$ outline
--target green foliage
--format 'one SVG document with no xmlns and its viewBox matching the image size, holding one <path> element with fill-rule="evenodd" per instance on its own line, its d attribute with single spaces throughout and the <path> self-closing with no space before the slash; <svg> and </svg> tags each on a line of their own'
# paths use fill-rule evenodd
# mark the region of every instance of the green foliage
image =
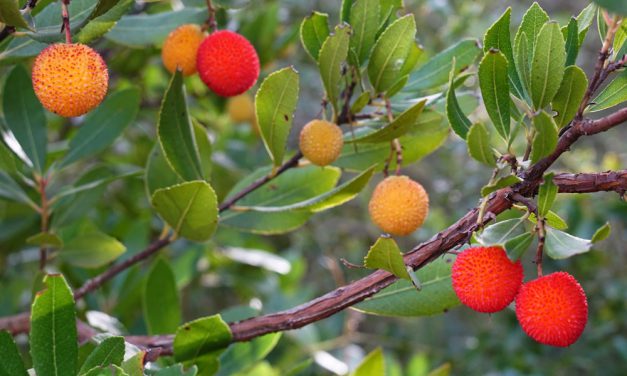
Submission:
<svg viewBox="0 0 627 376">
<path fill-rule="evenodd" d="M 10 333 L 5 331 L 0 331 L 0 375 L 5 376 L 25 376 L 28 374 L 18 351 L 18 349 Z"/>
<path fill-rule="evenodd" d="M 533 125 L 536 133 L 533 139 L 531 158 L 531 162 L 535 163 L 552 152 L 557 144 L 558 140 L 558 131 L 557 126 L 552 118 L 544 111 L 542 111 L 533 118 Z"/>
<path fill-rule="evenodd" d="M 363 143 L 378 143 L 391 141 L 408 133 L 411 129 L 416 127 L 419 121 L 419 118 L 423 111 L 426 101 L 422 100 L 409 108 L 398 116 L 392 121 L 380 128 L 372 132 L 361 132 L 355 135 L 356 137 L 347 139 L 346 142 Z"/>
<path fill-rule="evenodd" d="M 598 4 L 600 6 L 612 12 L 625 16 L 627 15 L 627 4 L 623 2 L 619 1 L 605 0 L 594 0 L 594 2 Z"/>
<path fill-rule="evenodd" d="M 534 46 L 530 71 L 530 85 L 529 90 L 534 108 L 540 110 L 547 106 L 553 99 L 559 90 L 564 74 L 564 67 L 566 59 L 565 43 L 561 32 L 559 26 L 556 22 L 547 22 L 540 30 L 537 36 L 537 41 Z"/>
<path fill-rule="evenodd" d="M 318 64 L 320 71 L 320 76 L 326 91 L 326 96 L 328 101 L 332 106 L 336 115 L 339 115 L 340 109 L 339 96 L 340 98 L 340 86 L 342 79 L 342 64 L 347 59 L 349 48 L 351 28 L 345 25 L 336 26 L 334 33 L 329 36 L 321 46 L 318 58 Z"/>
<path fill-rule="evenodd" d="M 20 13 L 19 4 L 17 0 L 0 0 L 0 22 L 8 25 L 12 25 L 17 27 L 28 28 L 28 25 Z"/>
<path fill-rule="evenodd" d="M 204 363 L 209 363 L 213 369 L 217 370 L 219 366 L 218 357 L 230 342 L 232 334 L 229 327 L 218 314 L 210 317 L 201 318 L 185 324 L 179 327 L 174 338 L 174 356 L 177 361 L 186 362 L 186 364 L 193 364 L 200 360 Z M 212 372 L 208 370 L 205 372 Z"/>
<path fill-rule="evenodd" d="M 102 341 L 89 355 L 81 367 L 78 373 L 80 375 L 88 373 L 92 369 L 100 367 L 107 367 L 111 365 L 121 366 L 124 357 L 125 343 L 123 337 L 109 337 Z"/>
<path fill-rule="evenodd" d="M 63 242 L 59 255 L 62 260 L 68 264 L 84 268 L 98 268 L 106 265 L 116 259 L 126 251 L 126 247 L 116 239 L 95 229 L 83 227 L 80 232 L 70 237 Z M 52 242 L 47 241 L 53 245 L 58 243 L 54 238 Z"/>
<path fill-rule="evenodd" d="M 456 134 L 465 140 L 467 139 L 467 135 L 472 125 L 472 123 L 463 112 L 460 106 L 457 98 L 455 94 L 454 80 L 455 72 L 455 61 L 451 70 L 449 81 L 449 87 L 446 96 L 446 111 L 448 120 L 451 127 Z"/>
<path fill-rule="evenodd" d="M 590 111 L 595 112 L 610 108 L 618 105 L 627 101 L 627 70 L 623 70 L 612 82 L 603 89 L 593 101 L 594 104 L 590 107 Z"/>
<path fill-rule="evenodd" d="M 385 362 L 382 349 L 379 347 L 367 355 L 358 367 L 351 374 L 351 376 L 362 376 L 377 375 L 381 375 L 385 374 L 384 364 Z"/>
<path fill-rule="evenodd" d="M 582 99 L 588 86 L 588 81 L 586 76 L 582 69 L 576 66 L 571 65 L 566 68 L 564 73 L 564 77 L 560 87 L 552 102 L 552 109 L 558 113 L 555 117 L 555 122 L 560 129 L 569 124 L 576 114 Z"/>
<path fill-rule="evenodd" d="M 355 60 L 357 66 L 361 66 L 369 57 L 377 36 L 380 13 L 380 0 L 356 0 L 353 5 L 351 10 L 349 23 L 353 29 L 353 34 L 350 41 L 350 56 Z"/>
<path fill-rule="evenodd" d="M 385 237 L 379 237 L 375 243 L 370 249 L 364 260 L 364 266 L 373 269 L 382 269 L 387 271 L 402 279 L 411 280 L 406 266 L 404 262 L 402 253 L 393 239 Z"/>
<path fill-rule="evenodd" d="M 500 52 L 496 50 L 490 50 L 484 57 L 479 66 L 479 82 L 484 103 L 487 111 L 499 135 L 507 141 L 510 135 L 510 107 L 508 75 L 508 63 L 506 57 Z"/>
<path fill-rule="evenodd" d="M 472 126 L 469 131 L 467 137 L 469 154 L 474 159 L 488 166 L 494 166 L 496 161 L 490 146 L 490 136 L 485 126 L 481 123 L 477 123 Z"/>
<path fill-rule="evenodd" d="M 144 286 L 143 301 L 143 307 L 145 320 L 150 334 L 167 334 L 175 332 L 181 322 L 181 312 L 180 301 L 174 273 L 169 263 L 160 257 L 153 264 L 149 272 Z"/>
<path fill-rule="evenodd" d="M 302 45 L 308 53 L 314 60 L 318 61 L 319 54 L 320 50 L 330 33 L 328 22 L 328 15 L 320 12 L 313 12 L 310 16 L 306 17 L 301 24 L 300 29 L 300 36 Z"/>
<path fill-rule="evenodd" d="M 541 219 L 546 216 L 552 207 L 555 201 L 558 192 L 558 188 L 553 181 L 554 174 L 550 173 L 545 176 L 544 183 L 540 185 L 538 195 L 538 214 Z"/>
</svg>

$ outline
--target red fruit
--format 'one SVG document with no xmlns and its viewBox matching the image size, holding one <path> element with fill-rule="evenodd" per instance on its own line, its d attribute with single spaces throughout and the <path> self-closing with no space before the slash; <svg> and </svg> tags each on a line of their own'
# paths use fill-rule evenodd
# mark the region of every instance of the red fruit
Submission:
<svg viewBox="0 0 627 376">
<path fill-rule="evenodd" d="M 576 342 L 582 333 L 587 323 L 588 308 L 585 292 L 573 276 L 565 272 L 557 272 L 539 278 L 523 285 L 516 299 L 516 314 L 519 322 L 525 333 L 535 340 L 543 344 L 561 347 L 566 347 Z"/>
<path fill-rule="evenodd" d="M 452 268 L 452 282 L 454 290 L 462 303 L 476 311 L 486 313 L 498 312 L 508 306 L 514 299 L 522 284 L 523 276 L 523 269 L 520 261 L 512 262 L 508 257 L 504 249 L 498 245 L 491 247 L 478 247 L 467 249 L 456 258 Z"/>
<path fill-rule="evenodd" d="M 260 66 L 258 55 L 251 43 L 245 37 L 232 31 L 222 30 L 207 36 L 200 45 L 197 54 L 197 69 L 200 77 L 205 84 L 218 95 L 225 97 L 235 96 L 244 93 L 255 84 L 259 76 Z"/>
</svg>

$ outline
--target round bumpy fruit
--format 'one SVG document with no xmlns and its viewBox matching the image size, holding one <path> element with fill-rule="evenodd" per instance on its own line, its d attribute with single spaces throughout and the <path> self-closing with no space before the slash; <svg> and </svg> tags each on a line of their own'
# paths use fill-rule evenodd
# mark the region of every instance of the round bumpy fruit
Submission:
<svg viewBox="0 0 627 376">
<path fill-rule="evenodd" d="M 205 38 L 199 47 L 197 58 L 197 68 L 201 79 L 210 89 L 220 96 L 227 97 L 235 96 L 243 93 L 252 87 L 258 79 L 260 68 L 258 55 L 251 43 L 241 35 L 231 31 L 224 30 L 215 32 Z"/>
<path fill-rule="evenodd" d="M 577 341 L 586 326 L 588 314 L 588 308 L 585 292 L 573 276 L 565 272 L 557 272 L 539 278 L 523 285 L 516 299 L 516 315 L 524 332 L 539 343 L 559 347 L 566 347 Z"/>
<path fill-rule="evenodd" d="M 521 287 L 523 279 L 523 269 L 520 261 L 512 262 L 508 257 L 504 249 L 498 246 L 482 247 L 469 248 L 457 257 L 452 268 L 452 285 L 461 302 L 475 311 L 486 313 L 492 313 L 500 311 L 506 307 L 513 301 Z"/>
<path fill-rule="evenodd" d="M 237 96 L 230 98 L 227 103 L 227 111 L 232 122 L 237 123 L 241 123 L 248 122 L 253 123 L 256 117 L 255 112 L 255 106 L 253 101 L 249 94 L 242 94 Z"/>
<path fill-rule="evenodd" d="M 33 65 L 32 78 L 35 94 L 46 109 L 64 117 L 73 117 L 82 115 L 90 111 L 99 105 L 106 95 L 108 87 L 108 73 L 106 64 L 100 55 L 94 50 L 83 44 L 60 44 L 52 45 L 44 49 L 37 57 Z"/>
<path fill-rule="evenodd" d="M 405 176 L 390 176 L 378 184 L 373 193 L 369 203 L 369 212 L 373 222 L 385 232 L 394 235 L 404 236 L 410 234 L 423 224 L 428 212 L 429 203 L 427 194 L 423 187 L 418 183 Z"/>
<path fill-rule="evenodd" d="M 324 120 L 313 120 L 304 126 L 300 133 L 299 144 L 300 149 L 304 156 L 312 163 L 319 166 L 324 166 L 328 165 L 337 159 L 341 152 L 343 145 L 343 135 L 339 126 Z"/>
<path fill-rule="evenodd" d="M 197 72 L 196 63 L 198 48 L 205 37 L 199 26 L 194 24 L 185 24 L 175 29 L 169 34 L 164 42 L 162 49 L 162 58 L 164 66 L 173 74 L 177 68 L 182 70 L 183 75 L 188 76 Z"/>
</svg>

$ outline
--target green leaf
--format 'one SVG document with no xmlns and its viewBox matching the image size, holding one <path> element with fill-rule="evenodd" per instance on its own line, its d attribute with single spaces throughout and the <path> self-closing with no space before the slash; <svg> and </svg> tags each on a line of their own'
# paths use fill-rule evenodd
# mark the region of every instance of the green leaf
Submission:
<svg viewBox="0 0 627 376">
<path fill-rule="evenodd" d="M 232 336 L 230 328 L 222 319 L 219 315 L 215 315 L 198 319 L 187 323 L 179 327 L 176 332 L 173 344 L 175 360 L 187 364 L 195 364 L 201 361 L 204 365 L 209 365 L 209 369 L 203 369 L 204 374 L 213 374 L 219 366 L 218 357 L 231 342 Z"/>
<path fill-rule="evenodd" d="M 342 80 L 342 63 L 346 60 L 348 55 L 351 29 L 346 25 L 340 25 L 335 28 L 335 32 L 328 37 L 320 49 L 318 63 L 321 78 L 326 92 L 327 100 L 332 106 L 336 114 L 340 114 L 340 106 L 339 102 L 340 96 L 340 84 Z"/>
<path fill-rule="evenodd" d="M 554 203 L 557 196 L 558 191 L 558 187 L 553 181 L 554 173 L 549 174 L 545 175 L 544 183 L 540 185 L 539 189 L 538 198 L 538 215 L 542 218 L 546 216 L 552 207 Z"/>
<path fill-rule="evenodd" d="M 152 204 L 163 219 L 171 226 L 175 233 L 190 240 L 198 242 L 203 242 L 209 240 L 215 231 L 218 221 L 218 207 L 216 194 L 210 185 L 204 181 L 191 181 L 163 189 L 159 189 L 152 195 Z"/>
<path fill-rule="evenodd" d="M 349 376 L 364 376 L 381 375 L 385 375 L 385 361 L 382 349 L 378 347 L 366 356 L 355 370 Z"/>
<path fill-rule="evenodd" d="M 378 93 L 384 93 L 390 89 L 401 77 L 401 71 L 404 64 L 409 55 L 411 47 L 414 42 L 416 31 L 416 24 L 413 14 L 408 14 L 392 23 L 383 33 L 376 42 L 373 48 L 368 65 L 368 75 L 371 83 Z"/>
<path fill-rule="evenodd" d="M 496 162 L 493 152 L 490 146 L 490 136 L 485 126 L 481 123 L 477 123 L 472 126 L 469 131 L 467 136 L 468 150 L 471 157 L 480 162 L 491 167 L 495 166 Z"/>
<path fill-rule="evenodd" d="M 397 117 L 393 121 L 381 128 L 380 128 L 373 132 L 365 134 L 365 135 L 347 139 L 345 142 L 350 143 L 372 143 L 389 142 L 404 135 L 416 126 L 425 106 L 426 100 L 422 100 L 415 104 Z"/>
<path fill-rule="evenodd" d="M 481 234 L 475 235 L 475 239 L 483 246 L 503 245 L 508 241 L 520 235 L 524 229 L 523 225 L 525 220 L 524 218 L 518 218 L 506 220 L 496 223 L 485 228 Z"/>
<path fill-rule="evenodd" d="M 600 93 L 593 101 L 593 104 L 588 111 L 595 112 L 613 107 L 627 101 L 627 69 L 626 69 L 608 85 Z"/>
<path fill-rule="evenodd" d="M 558 130 L 553 118 L 544 111 L 540 111 L 533 119 L 533 123 L 536 133 L 533 140 L 532 145 L 531 159 L 532 163 L 536 163 L 542 158 L 551 154 L 557 145 L 558 139 Z"/>
<path fill-rule="evenodd" d="M 564 74 L 566 58 L 565 42 L 558 23 L 554 22 L 549 22 L 544 25 L 540 31 L 533 51 L 530 74 L 530 93 L 533 105 L 536 110 L 540 110 L 547 106 L 554 98 L 560 87 Z"/>
<path fill-rule="evenodd" d="M 508 7 L 501 17 L 489 28 L 485 34 L 483 44 L 484 52 L 488 52 L 492 49 L 496 49 L 502 52 L 508 62 L 508 74 L 510 85 L 517 97 L 524 98 L 524 92 L 516 69 L 512 46 L 510 36 L 510 29 L 511 7 Z"/>
<path fill-rule="evenodd" d="M 212 163 L 212 154 L 213 152 L 211 142 L 206 128 L 192 118 L 192 125 L 194 133 L 194 136 L 198 150 L 201 167 L 205 180 L 209 180 L 213 168 Z"/>
<path fill-rule="evenodd" d="M 551 228 L 547 228 L 546 230 L 545 251 L 548 256 L 554 259 L 564 259 L 579 254 L 587 252 L 592 248 L 592 242 L 588 240 L 576 237 L 567 233 Z"/>
<path fill-rule="evenodd" d="M 93 190 L 102 186 L 105 186 L 112 182 L 130 177 L 138 176 L 141 172 L 141 170 L 129 170 L 131 171 L 118 173 L 112 176 L 109 173 L 104 176 L 98 177 L 94 179 L 82 180 L 73 186 L 66 186 L 60 190 L 50 198 L 49 202 L 51 202 L 54 209 L 56 206 L 56 202 L 61 199 L 69 196 L 73 196 L 83 192 Z M 89 172 L 100 170 L 101 168 L 106 170 L 108 168 L 100 166 Z"/>
<path fill-rule="evenodd" d="M 0 22 L 10 26 L 25 28 L 29 28 L 27 23 L 22 16 L 20 11 L 19 4 L 17 0 L 0 0 Z"/>
<path fill-rule="evenodd" d="M 526 33 L 523 32 L 521 37 L 517 40 L 516 49 L 516 67 L 524 90 L 527 95 L 525 96 L 528 102 L 528 93 L 529 91 L 531 78 L 530 77 L 530 55 L 527 53 L 531 53 L 527 47 L 528 39 L 526 36 Z"/>
<path fill-rule="evenodd" d="M 254 206 L 250 207 L 238 206 L 239 211 L 247 210 L 270 213 L 293 211 L 308 211 L 313 213 L 323 211 L 343 204 L 351 200 L 359 194 L 368 183 L 374 174 L 375 166 L 373 166 L 352 179 L 341 185 L 333 189 L 315 197 L 294 204 L 282 206 Z"/>
<path fill-rule="evenodd" d="M 198 373 L 198 368 L 195 366 L 190 367 L 186 372 L 181 364 L 177 364 L 166 368 L 162 368 L 162 369 L 155 373 L 155 376 L 196 376 Z"/>
<path fill-rule="evenodd" d="M 163 334 L 167 334 L 175 332 L 181 323 L 181 306 L 174 273 L 169 263 L 162 258 L 158 258 L 151 267 L 144 285 L 143 302 L 143 311 L 149 334 L 154 335 Z"/>
<path fill-rule="evenodd" d="M 358 0 L 354 2 L 350 15 L 350 22 L 353 32 L 350 42 L 350 48 L 357 58 L 356 65 L 361 66 L 370 55 L 370 53 L 375 43 L 377 33 L 380 14 L 380 0 Z"/>
<path fill-rule="evenodd" d="M 142 351 L 123 362 L 121 368 L 130 376 L 144 376 L 144 361 L 146 357 L 146 352 Z M 123 375 L 118 375 L 121 376 Z"/>
<path fill-rule="evenodd" d="M 80 375 L 96 367 L 107 367 L 111 365 L 121 366 L 123 360 L 125 351 L 125 342 L 123 337 L 109 337 L 102 341 L 91 353 L 85 361 L 79 371 Z"/>
<path fill-rule="evenodd" d="M 529 233 L 525 233 L 523 234 L 512 238 L 505 242 L 504 246 L 507 252 L 508 257 L 513 261 L 518 261 L 528 249 L 534 239 L 534 235 Z"/>
<path fill-rule="evenodd" d="M 0 331 L 0 376 L 27 376 L 28 374 L 22 360 L 17 347 L 10 333 L 6 331 Z"/>
<path fill-rule="evenodd" d="M 549 22 L 549 17 L 545 11 L 540 6 L 537 2 L 534 2 L 524 15 L 517 31 L 515 38 L 515 46 L 517 46 L 517 55 L 522 53 L 529 58 L 533 56 L 533 52 L 541 29 L 545 23 Z M 525 51 L 518 49 L 519 43 L 527 46 Z M 527 39 L 524 43 L 519 40 L 523 38 Z"/>
<path fill-rule="evenodd" d="M 59 249 L 63 247 L 63 243 L 62 239 L 58 236 L 52 233 L 48 232 L 42 232 L 37 234 L 26 239 L 27 244 L 48 248 L 52 248 Z"/>
<path fill-rule="evenodd" d="M 45 6 L 34 18 L 33 24 L 37 26 L 36 32 L 26 31 L 25 34 L 31 38 L 44 43 L 64 42 L 64 33 L 60 32 L 62 24 L 62 19 L 59 15 L 62 10 L 61 2 L 52 2 L 49 6 Z M 68 9 L 70 26 L 72 24 L 72 33 L 78 33 L 84 27 L 93 11 L 97 7 L 97 2 L 90 0 L 74 0 L 69 3 Z M 41 7 L 41 4 L 37 4 L 35 11 Z"/>
<path fill-rule="evenodd" d="M 220 357 L 220 369 L 216 376 L 229 376 L 245 370 L 252 365 L 265 358 L 276 346 L 283 333 L 273 333 L 255 339 L 250 342 L 237 343 L 230 346 Z"/>
<path fill-rule="evenodd" d="M 121 135 L 125 128 L 133 122 L 138 112 L 140 103 L 140 94 L 138 89 L 133 88 L 118 91 L 108 96 L 106 100 L 98 107 L 87 115 L 83 124 L 79 129 L 75 136 L 70 140 L 68 152 L 60 163 L 61 167 L 100 153 L 108 147 Z"/>
<path fill-rule="evenodd" d="M 364 267 L 372 269 L 383 269 L 395 275 L 396 277 L 407 280 L 411 280 L 403 259 L 403 254 L 394 240 L 388 237 L 380 237 L 370 249 L 364 260 Z"/>
<path fill-rule="evenodd" d="M 199 158 L 198 148 L 195 139 L 191 122 L 188 113 L 183 82 L 183 77 L 181 72 L 177 70 L 173 77 L 165 94 L 161 107 L 157 129 L 158 137 L 161 146 L 165 157 L 172 168 L 181 178 L 187 181 L 203 179 L 203 173 Z"/>
<path fill-rule="evenodd" d="M 481 189 L 481 193 L 482 197 L 488 196 L 490 194 L 500 189 L 511 186 L 522 181 L 520 178 L 514 175 L 509 175 L 504 177 L 503 177 L 498 180 L 492 184 L 486 185 Z"/>
<path fill-rule="evenodd" d="M 591 3 L 583 9 L 577 17 L 577 21 L 579 37 L 579 46 L 581 46 L 584 41 L 589 28 L 594 20 L 597 11 L 597 7 L 595 4 Z"/>
<path fill-rule="evenodd" d="M 456 64 L 456 74 L 464 70 L 473 63 L 481 51 L 478 40 L 472 39 L 465 39 L 448 48 L 434 56 L 410 75 L 409 82 L 404 90 L 410 92 L 419 92 L 445 84 L 448 81 L 454 57 Z"/>
<path fill-rule="evenodd" d="M 32 306 L 31 315 L 30 349 L 33 362 L 33 366 L 38 376 L 76 375 L 77 366 L 78 346 L 77 338 L 75 306 L 71 290 L 62 275 L 48 275 L 43 279 L 47 289 L 38 293 Z"/>
<path fill-rule="evenodd" d="M 4 93 L 11 93 L 11 95 L 3 95 L 3 110 L 6 123 L 32 164 L 32 167 L 38 172 L 43 172 L 46 162 L 47 137 L 46 126 L 46 121 L 43 108 L 36 96 L 33 89 L 31 78 L 23 66 L 18 65 L 11 71 L 6 79 L 4 89 Z"/>
<path fill-rule="evenodd" d="M 0 171 L 0 198 L 4 198 L 25 204 L 30 206 L 36 209 L 37 206 L 24 191 L 12 177 L 4 171 Z"/>
<path fill-rule="evenodd" d="M 619 0 L 592 0 L 600 6 L 609 11 L 623 16 L 627 16 L 627 2 Z"/>
<path fill-rule="evenodd" d="M 468 131 L 472 125 L 471 121 L 467 117 L 463 112 L 456 97 L 455 92 L 454 80 L 455 72 L 455 61 L 453 61 L 453 65 L 449 77 L 449 87 L 446 96 L 446 104 L 445 109 L 449 123 L 454 132 L 463 139 L 466 140 Z"/>
<path fill-rule="evenodd" d="M 352 6 L 354 0 L 342 0 L 340 11 L 340 20 L 343 22 L 349 22 L 350 18 L 350 14 Z"/>
<path fill-rule="evenodd" d="M 545 215 L 546 224 L 558 230 L 564 230 L 568 229 L 568 224 L 558 215 L 554 211 L 550 211 Z M 531 223 L 536 224 L 537 220 L 536 216 L 532 213 L 528 219 Z"/>
<path fill-rule="evenodd" d="M 567 26 L 562 29 L 563 36 L 565 40 L 565 48 L 567 56 L 566 59 L 565 66 L 568 67 L 575 64 L 577 56 L 579 52 L 579 38 L 577 22 L 576 18 L 572 17 L 569 22 Z"/>
<path fill-rule="evenodd" d="M 598 229 L 597 230 L 592 237 L 591 241 L 592 243 L 596 243 L 602 241 L 606 239 L 610 236 L 611 232 L 611 226 L 609 222 L 606 222 L 603 226 Z"/>
<path fill-rule="evenodd" d="M 613 48 L 613 52 L 614 50 L 613 56 L 614 60 L 618 60 L 627 53 L 627 24 L 623 21 L 617 31 L 614 37 Z"/>
<path fill-rule="evenodd" d="M 280 166 L 283 160 L 287 141 L 291 128 L 294 112 L 297 105 L 299 93 L 299 75 L 292 67 L 288 67 L 275 72 L 269 75 L 263 82 L 256 95 L 255 101 L 256 115 L 259 126 L 265 146 L 272 159 L 275 166 Z"/>
<path fill-rule="evenodd" d="M 96 367 L 90 370 L 81 376 L 130 376 L 123 368 L 116 365 L 112 365 L 107 367 Z M 136 375 L 139 376 L 140 374 Z"/>
<path fill-rule="evenodd" d="M 133 3 L 133 0 L 121 0 L 115 2 L 113 6 L 106 9 L 100 5 L 108 1 L 100 1 L 98 6 L 94 12 L 95 18 L 91 19 L 80 31 L 75 38 L 81 43 L 86 44 L 102 36 L 111 30 L 121 18 L 128 10 Z"/>
<path fill-rule="evenodd" d="M 505 140 L 509 140 L 510 128 L 510 104 L 508 74 L 508 64 L 507 60 L 503 54 L 496 50 L 490 50 L 484 57 L 480 63 L 478 73 L 481 92 L 485 107 L 499 135 Z"/>
<path fill-rule="evenodd" d="M 560 87 L 552 102 L 552 109 L 556 112 L 555 121 L 559 129 L 569 124 L 576 114 L 580 104 L 585 94 L 588 85 L 588 81 L 586 76 L 582 69 L 573 65 L 566 68 L 564 73 L 564 77 Z"/>
<path fill-rule="evenodd" d="M 157 144 L 153 148 L 148 158 L 148 161 L 145 170 L 145 181 L 148 197 L 151 197 L 159 189 L 165 188 L 182 183 L 183 181 L 172 169 L 163 155 L 161 147 Z"/>
<path fill-rule="evenodd" d="M 113 29 L 105 35 L 106 38 L 118 44 L 134 47 L 142 47 L 161 44 L 169 33 L 177 27 L 183 24 L 191 23 L 196 24 L 201 24 L 207 19 L 207 8 L 195 8 L 187 7 L 177 11 L 150 14 L 128 15 L 123 16 Z"/>
<path fill-rule="evenodd" d="M 411 282 L 403 280 L 398 281 L 362 303 L 357 304 L 354 308 L 365 313 L 388 316 L 427 316 L 440 314 L 460 304 L 458 299 L 452 287 L 451 278 L 451 269 L 454 259 L 454 255 L 445 255 L 430 263 L 416 272 L 417 277 L 421 284 L 422 288 L 419 293 Z"/>
<path fill-rule="evenodd" d="M 93 231 L 81 233 L 75 237 L 67 240 L 59 253 L 59 257 L 66 263 L 83 268 L 98 268 L 108 264 L 116 259 L 126 251 L 126 247 L 116 239 L 99 231 Z"/>
<path fill-rule="evenodd" d="M 369 104 L 370 100 L 370 92 L 366 91 L 362 93 L 361 93 L 358 98 L 354 101 L 351 107 L 351 111 L 353 114 L 357 114 L 360 112 Z"/>
<path fill-rule="evenodd" d="M 300 34 L 301 42 L 306 52 L 316 61 L 318 60 L 320 49 L 330 33 L 328 22 L 328 14 L 324 13 L 314 12 L 305 18 L 301 24 L 300 29 Z"/>
</svg>

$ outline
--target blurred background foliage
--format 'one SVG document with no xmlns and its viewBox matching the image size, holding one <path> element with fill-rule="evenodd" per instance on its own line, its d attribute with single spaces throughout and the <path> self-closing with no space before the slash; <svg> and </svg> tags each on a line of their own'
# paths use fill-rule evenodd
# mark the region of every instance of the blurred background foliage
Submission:
<svg viewBox="0 0 627 376">
<path fill-rule="evenodd" d="M 463 306 L 431 318 L 390 318 L 369 316 L 350 310 L 299 330 L 288 332 L 264 362 L 249 373 L 263 375 L 282 374 L 303 360 L 316 359 L 303 374 L 338 374 L 359 363 L 365 354 L 380 345 L 385 352 L 388 375 L 422 375 L 443 364 L 450 364 L 451 374 L 556 375 L 585 374 L 624 375 L 627 356 L 627 280 L 625 276 L 627 232 L 627 205 L 614 194 L 601 194 L 559 197 L 557 211 L 568 223 L 572 234 L 587 238 L 607 220 L 613 227 L 612 235 L 592 252 L 562 261 L 546 260 L 545 271 L 568 270 L 581 282 L 589 297 L 590 319 L 582 338 L 570 348 L 561 349 L 538 345 L 519 329 L 512 309 L 491 316 L 476 314 Z M 367 201 L 371 191 L 367 190 L 351 203 L 315 216 L 300 230 L 281 236 L 257 236 L 222 227 L 208 246 L 179 241 L 163 252 L 173 261 L 177 283 L 182 289 L 183 321 L 220 312 L 230 321 L 258 311 L 268 313 L 295 306 L 367 273 L 346 268 L 340 263 L 340 257 L 358 264 L 379 234 L 367 217 Z M 291 64 L 301 73 L 301 98 L 296 115 L 291 146 L 301 126 L 319 114 L 323 91 L 316 67 L 301 47 L 297 33 L 301 20 L 313 10 L 330 13 L 332 25 L 336 23 L 340 1 L 258 0 L 240 10 L 221 11 L 218 19 L 222 27 L 237 29 L 253 41 L 262 59 L 262 76 Z M 170 76 L 161 64 L 158 47 L 134 49 L 111 43 L 102 37 L 95 46 L 109 64 L 112 88 L 140 87 L 143 101 L 138 119 L 98 162 L 68 169 L 64 178 L 69 182 L 83 169 L 144 166 L 154 143 L 157 112 Z M 488 179 L 491 172 L 468 157 L 465 143 L 452 133 L 444 147 L 403 171 L 423 184 L 431 196 L 431 211 L 424 227 L 413 235 L 399 241 L 405 251 L 434 235 L 478 203 L 480 189 Z M 253 125 L 244 123 L 231 123 L 225 101 L 209 93 L 197 76 L 186 79 L 192 115 L 211 130 L 214 154 L 213 185 L 221 199 L 234 184 L 268 159 Z M 151 210 L 141 178 L 128 178 L 81 196 L 80 209 L 71 220 L 91 222 L 127 245 L 126 258 L 142 249 L 156 236 L 161 223 Z M 418 39 L 430 56 L 466 37 L 479 38 L 509 5 L 513 8 L 512 23 L 516 27 L 530 1 L 406 0 L 406 10 L 417 15 Z M 0 200 L 0 316 L 28 310 L 37 268 L 37 250 L 24 244 L 24 238 L 37 232 L 38 218 L 16 204 Z M 89 296 L 86 304 L 119 319 L 123 332 L 145 333 L 140 304 L 143 280 L 147 265 L 140 265 L 121 275 L 100 292 Z M 583 140 L 554 167 L 556 171 L 589 172 L 625 168 L 627 128 L 617 127 L 605 134 Z M 538 1 L 562 25 L 589 3 L 582 0 Z M 63 150 L 65 137 L 76 130 L 72 125 L 48 114 L 52 149 Z M 590 74 L 600 43 L 594 25 L 577 62 Z M 134 12 L 156 12 L 199 1 L 181 0 L 169 2 L 136 2 Z M 62 272 L 74 285 L 98 272 L 61 265 Z M 531 255 L 526 255 L 524 266 L 532 271 Z M 0 67 L 0 77 L 6 77 L 6 67 Z"/>
</svg>

